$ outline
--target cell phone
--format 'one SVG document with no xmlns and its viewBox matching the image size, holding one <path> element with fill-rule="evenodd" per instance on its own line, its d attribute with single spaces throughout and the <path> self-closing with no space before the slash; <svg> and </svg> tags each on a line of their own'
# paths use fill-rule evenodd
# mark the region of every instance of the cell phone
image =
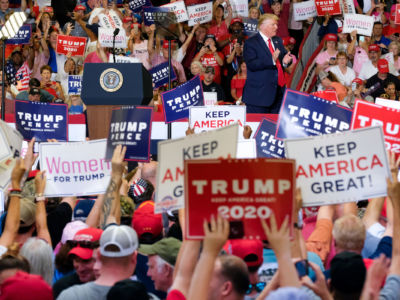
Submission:
<svg viewBox="0 0 400 300">
<path fill-rule="evenodd" d="M 355 91 L 357 87 L 357 83 L 355 82 L 353 82 L 351 86 L 352 87 L 352 91 Z"/>
<path fill-rule="evenodd" d="M 308 260 L 302 260 L 297 262 L 296 261 L 295 265 L 299 278 L 301 278 L 305 276 L 308 276 L 309 273 L 308 268 L 309 267 Z"/>
<path fill-rule="evenodd" d="M 359 39 L 360 42 L 365 42 L 365 36 L 360 36 Z"/>
<path fill-rule="evenodd" d="M 332 57 L 329 59 L 335 61 L 336 59 L 336 57 Z"/>
</svg>

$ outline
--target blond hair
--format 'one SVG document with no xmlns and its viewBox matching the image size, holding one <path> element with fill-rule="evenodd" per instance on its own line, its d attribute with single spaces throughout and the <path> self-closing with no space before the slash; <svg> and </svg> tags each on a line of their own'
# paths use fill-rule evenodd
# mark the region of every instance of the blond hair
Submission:
<svg viewBox="0 0 400 300">
<path fill-rule="evenodd" d="M 366 230 L 364 225 L 362 221 L 357 217 L 353 215 L 345 215 L 335 221 L 332 232 L 336 247 L 338 247 L 342 250 L 347 251 L 361 251 L 363 248 L 366 235 Z"/>
<path fill-rule="evenodd" d="M 279 21 L 279 17 L 274 14 L 265 13 L 267 14 L 262 14 L 259 18 L 258 25 L 258 27 L 259 29 L 261 25 L 267 20 L 272 20 Z"/>
</svg>

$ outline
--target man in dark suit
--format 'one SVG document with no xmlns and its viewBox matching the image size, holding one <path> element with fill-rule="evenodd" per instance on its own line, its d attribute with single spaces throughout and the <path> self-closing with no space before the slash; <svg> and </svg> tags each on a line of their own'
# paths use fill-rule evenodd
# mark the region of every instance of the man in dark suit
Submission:
<svg viewBox="0 0 400 300">
<path fill-rule="evenodd" d="M 291 60 L 289 53 L 285 49 L 281 38 L 277 37 L 276 34 L 278 27 L 278 17 L 272 14 L 265 14 L 260 17 L 258 25 L 259 29 L 258 33 L 247 40 L 244 45 L 244 57 L 247 67 L 247 79 L 244 88 L 242 101 L 246 104 L 247 109 L 247 113 L 279 113 L 285 86 L 284 68 L 290 64 Z"/>
</svg>

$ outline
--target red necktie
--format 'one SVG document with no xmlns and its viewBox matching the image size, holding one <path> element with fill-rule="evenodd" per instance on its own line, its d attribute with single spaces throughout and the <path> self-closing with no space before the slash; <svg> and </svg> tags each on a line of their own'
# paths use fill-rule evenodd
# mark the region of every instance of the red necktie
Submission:
<svg viewBox="0 0 400 300">
<path fill-rule="evenodd" d="M 282 87 L 286 84 L 286 82 L 283 70 L 280 62 L 278 57 L 275 62 L 278 70 L 278 85 Z M 272 56 L 274 52 L 274 49 L 272 45 L 271 39 L 268 39 L 268 46 L 271 53 Z"/>
</svg>

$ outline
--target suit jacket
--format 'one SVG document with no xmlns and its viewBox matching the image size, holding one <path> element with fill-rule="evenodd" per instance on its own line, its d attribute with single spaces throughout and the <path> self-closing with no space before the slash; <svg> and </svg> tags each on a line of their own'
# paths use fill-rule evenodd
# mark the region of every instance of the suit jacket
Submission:
<svg viewBox="0 0 400 300">
<path fill-rule="evenodd" d="M 278 85 L 278 71 L 276 66 L 273 62 L 271 52 L 259 32 L 257 34 L 246 40 L 244 46 L 244 51 L 243 55 L 247 66 L 247 77 L 243 92 L 242 101 L 247 104 L 258 106 L 270 107 L 274 103 L 276 92 Z M 282 60 L 287 52 L 285 49 L 281 38 L 276 36 L 271 39 L 275 48 L 280 50 L 279 60 L 283 66 Z"/>
</svg>

